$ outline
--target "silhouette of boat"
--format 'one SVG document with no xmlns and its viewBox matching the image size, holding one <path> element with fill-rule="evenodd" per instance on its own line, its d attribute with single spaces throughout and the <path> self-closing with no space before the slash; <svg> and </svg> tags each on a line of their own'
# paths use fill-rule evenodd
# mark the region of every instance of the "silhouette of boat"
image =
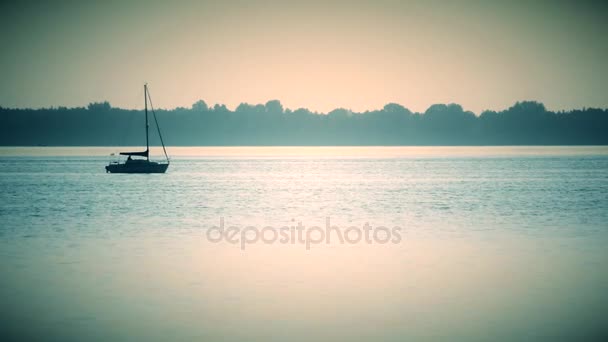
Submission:
<svg viewBox="0 0 608 342">
<path fill-rule="evenodd" d="M 107 173 L 165 173 L 170 163 L 162 137 L 159 125 L 153 108 L 151 99 L 148 92 L 147 85 L 145 83 L 144 88 L 145 116 L 146 142 L 146 150 L 139 152 L 120 152 L 120 155 L 128 156 L 127 160 L 123 163 L 117 161 L 111 162 L 105 168 Z M 150 161 L 149 142 L 148 104 L 149 99 L 153 117 L 155 122 L 166 160 L 166 162 L 160 162 Z M 132 158 L 134 157 L 141 157 L 146 159 Z"/>
</svg>

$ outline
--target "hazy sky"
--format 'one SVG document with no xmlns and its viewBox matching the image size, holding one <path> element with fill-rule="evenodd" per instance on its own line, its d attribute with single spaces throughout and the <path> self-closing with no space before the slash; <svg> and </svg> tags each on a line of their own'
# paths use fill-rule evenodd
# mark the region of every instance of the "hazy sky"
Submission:
<svg viewBox="0 0 608 342">
<path fill-rule="evenodd" d="M 415 111 L 424 111 L 430 104 L 456 102 L 477 113 L 484 109 L 504 109 L 519 100 L 539 100 L 554 110 L 587 107 L 608 107 L 608 7 L 600 2 L 568 1 L 354 1 L 334 2 L 326 1 L 200 1 L 194 2 L 136 1 L 39 1 L 0 5 L 0 105 L 7 107 L 82 106 L 94 101 L 107 100 L 115 107 L 142 108 L 142 84 L 148 82 L 157 108 L 187 107 L 200 98 L 209 104 L 222 103 L 233 109 L 241 102 L 260 103 L 276 98 L 291 109 L 302 107 L 325 112 L 340 106 L 358 111 L 380 108 L 388 102 L 398 102 Z"/>
</svg>

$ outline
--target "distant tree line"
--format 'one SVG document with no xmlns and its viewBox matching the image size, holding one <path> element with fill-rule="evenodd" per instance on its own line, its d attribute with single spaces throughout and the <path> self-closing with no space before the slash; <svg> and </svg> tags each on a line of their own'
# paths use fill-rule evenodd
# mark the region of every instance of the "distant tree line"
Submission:
<svg viewBox="0 0 608 342">
<path fill-rule="evenodd" d="M 606 109 L 585 108 L 578 110 L 554 112 L 546 110 L 543 104 L 536 102 L 519 102 L 504 111 L 485 111 L 478 116 L 456 104 L 435 104 L 422 113 L 415 113 L 398 104 L 391 103 L 378 110 L 356 113 L 343 108 L 336 109 L 326 114 L 312 112 L 304 108 L 295 110 L 285 109 L 278 100 L 256 105 L 242 103 L 233 112 L 222 105 L 208 106 L 202 99 L 190 107 L 156 111 L 166 143 L 170 145 L 603 145 L 608 144 L 608 114 Z M 45 145 L 56 146 L 87 145 L 92 146 L 145 145 L 143 110 L 129 110 L 112 107 L 108 102 L 90 104 L 86 107 L 71 108 L 23 109 L 0 108 L 0 145 L 29 146 Z M 153 125 L 151 131 L 151 144 L 159 144 Z"/>
</svg>

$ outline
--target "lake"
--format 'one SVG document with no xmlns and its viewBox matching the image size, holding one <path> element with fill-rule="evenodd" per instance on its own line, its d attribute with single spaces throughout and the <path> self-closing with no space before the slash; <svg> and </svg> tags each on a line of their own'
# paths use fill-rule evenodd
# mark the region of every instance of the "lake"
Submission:
<svg viewBox="0 0 608 342">
<path fill-rule="evenodd" d="M 174 341 L 204 340 L 247 341 L 369 340 L 400 341 L 405 339 L 465 341 L 512 340 L 598 339 L 608 333 L 605 323 L 608 306 L 608 147 L 175 147 L 167 149 L 172 158 L 167 174 L 146 175 L 106 174 L 104 168 L 116 147 L 0 147 L 0 304 L 0 338 L 69 341 L 135 340 Z"/>
</svg>

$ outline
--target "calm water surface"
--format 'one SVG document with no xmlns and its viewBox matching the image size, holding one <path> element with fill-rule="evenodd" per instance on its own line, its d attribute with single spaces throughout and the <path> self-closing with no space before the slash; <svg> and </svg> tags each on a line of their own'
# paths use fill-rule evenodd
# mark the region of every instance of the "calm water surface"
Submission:
<svg viewBox="0 0 608 342">
<path fill-rule="evenodd" d="M 48 148 L 0 148 L 0 303 L 0 337 L 73 341 L 88 340 L 352 340 L 519 340 L 599 338 L 608 332 L 604 324 L 608 309 L 608 149 L 604 147 L 326 147 L 170 148 L 173 159 L 167 175 L 113 175 L 103 172 L 112 148 Z M 207 230 L 223 221 L 230 226 L 324 226 L 327 218 L 340 229 L 365 225 L 402 228 L 400 243 L 315 244 L 308 251 L 303 244 L 253 243 L 244 250 L 229 242 L 212 243 L 206 237 Z"/>
</svg>

